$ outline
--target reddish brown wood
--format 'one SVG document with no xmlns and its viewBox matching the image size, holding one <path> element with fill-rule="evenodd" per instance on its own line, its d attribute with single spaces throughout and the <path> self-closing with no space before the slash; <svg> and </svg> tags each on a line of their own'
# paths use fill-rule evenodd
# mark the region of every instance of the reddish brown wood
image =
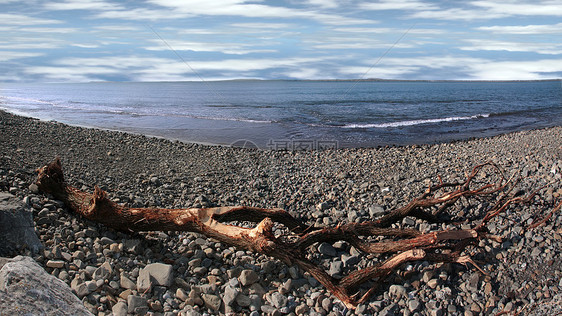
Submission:
<svg viewBox="0 0 562 316">
<path fill-rule="evenodd" d="M 106 193 L 97 187 L 91 195 L 70 186 L 65 182 L 60 161 L 56 160 L 38 170 L 37 186 L 43 191 L 64 202 L 68 208 L 86 218 L 103 224 L 116 230 L 131 231 L 186 231 L 199 233 L 229 245 L 274 257 L 289 265 L 297 265 L 315 278 L 348 307 L 353 308 L 367 300 L 376 291 L 376 287 L 362 292 L 357 289 L 366 282 L 373 280 L 381 281 L 406 262 L 420 260 L 439 262 L 473 263 L 470 257 L 461 254 L 463 250 L 480 238 L 499 238 L 486 233 L 485 224 L 513 204 L 531 200 L 520 198 L 508 199 L 506 193 L 486 214 L 480 223 L 474 229 L 462 230 L 435 231 L 423 234 L 413 229 L 390 228 L 390 226 L 409 216 L 431 221 L 438 221 L 436 215 L 444 211 L 461 198 L 496 194 L 508 186 L 499 168 L 492 164 L 484 164 L 474 168 L 464 183 L 446 184 L 440 180 L 440 184 L 429 188 L 417 199 L 377 220 L 361 223 L 352 223 L 319 229 L 311 227 L 293 217 L 286 210 L 238 206 L 176 209 L 154 208 L 129 208 L 115 203 L 108 199 Z M 334 279 L 316 263 L 308 259 L 309 247 L 322 242 L 334 242 L 341 240 L 346 241 L 362 252 L 368 254 L 391 253 L 391 257 L 379 264 L 349 273 L 340 280 Z M 496 170 L 501 179 L 499 183 L 487 183 L 475 189 L 470 189 L 471 181 L 486 165 Z M 272 230 L 275 223 L 286 226 L 292 238 L 276 238 Z M 247 228 L 224 223 L 236 221 L 247 221 L 256 223 L 255 227 Z M 365 237 L 381 237 L 383 241 L 369 242 Z M 433 214 L 427 211 L 431 207 L 437 207 L 438 211 Z M 559 203 L 555 210 L 561 209 Z M 441 191 L 456 188 L 445 192 Z"/>
</svg>

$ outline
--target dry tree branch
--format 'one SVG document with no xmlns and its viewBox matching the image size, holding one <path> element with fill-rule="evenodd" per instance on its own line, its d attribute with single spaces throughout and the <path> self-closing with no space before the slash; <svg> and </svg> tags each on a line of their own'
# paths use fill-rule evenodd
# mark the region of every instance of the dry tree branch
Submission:
<svg viewBox="0 0 562 316">
<path fill-rule="evenodd" d="M 533 229 L 543 224 L 551 218 L 553 214 L 561 209 L 562 205 L 562 201 L 560 201 L 557 205 L 557 206 L 552 209 L 545 217 L 539 220 L 536 220 L 530 225 L 529 226 L 530 229 Z"/>
<path fill-rule="evenodd" d="M 283 209 L 270 209 L 242 206 L 176 209 L 146 208 L 129 208 L 115 203 L 108 199 L 106 193 L 97 187 L 92 195 L 70 186 L 65 182 L 59 158 L 39 170 L 37 184 L 41 190 L 64 202 L 68 208 L 86 218 L 117 230 L 130 231 L 186 231 L 199 233 L 229 245 L 274 257 L 289 265 L 297 265 L 316 279 L 349 308 L 354 308 L 359 304 L 366 302 L 376 291 L 376 286 L 366 290 L 360 290 L 361 285 L 376 279 L 379 283 L 406 262 L 421 260 L 466 264 L 470 263 L 483 272 L 463 251 L 470 245 L 483 238 L 498 240 L 497 236 L 488 235 L 485 225 L 513 204 L 529 201 L 532 197 L 507 199 L 508 194 L 504 192 L 511 180 L 506 182 L 500 168 L 492 162 L 476 166 L 463 183 L 444 183 L 440 180 L 438 185 L 430 186 L 420 197 L 376 220 L 360 223 L 349 223 L 334 227 L 314 228 L 295 218 Z M 438 216 L 462 198 L 492 197 L 504 193 L 474 229 L 435 231 L 423 234 L 415 229 L 394 228 L 390 226 L 409 216 L 436 223 L 443 222 Z M 308 248 L 318 243 L 344 241 L 366 254 L 390 254 L 389 258 L 373 266 L 351 272 L 339 280 L 329 275 L 317 264 L 307 258 Z M 485 183 L 471 190 L 475 178 L 486 167 L 490 167 L 499 177 L 498 183 Z M 289 229 L 288 235 L 276 237 L 273 231 L 275 223 L 283 225 Z M 249 221 L 257 224 L 252 229 L 229 224 L 237 221 Z M 541 225 L 550 215 L 536 224 Z M 381 241 L 370 241 L 376 236 Z M 438 208 L 434 213 L 430 212 L 431 208 Z M 561 208 L 559 203 L 553 212 Z"/>
</svg>

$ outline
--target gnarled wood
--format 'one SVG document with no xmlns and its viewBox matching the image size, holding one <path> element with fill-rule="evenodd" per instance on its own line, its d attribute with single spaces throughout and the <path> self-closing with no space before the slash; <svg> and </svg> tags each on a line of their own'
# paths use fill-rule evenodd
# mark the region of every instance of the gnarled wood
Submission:
<svg viewBox="0 0 562 316">
<path fill-rule="evenodd" d="M 510 189 L 504 192 L 510 181 L 506 181 L 498 167 L 492 164 L 485 164 L 475 167 L 463 183 L 444 183 L 428 188 L 422 195 L 405 206 L 395 210 L 377 220 L 361 223 L 351 223 L 321 229 L 310 227 L 284 210 L 240 206 L 175 209 L 149 208 L 129 208 L 115 203 L 108 199 L 107 194 L 96 186 L 92 195 L 69 186 L 65 181 L 60 160 L 56 160 L 38 170 L 39 174 L 36 183 L 41 190 L 64 202 L 68 208 L 86 218 L 118 230 L 131 231 L 186 231 L 199 233 L 229 245 L 274 257 L 289 265 L 297 265 L 315 278 L 348 307 L 353 308 L 369 299 L 377 287 L 360 290 L 361 285 L 373 279 L 382 280 L 407 261 L 425 260 L 437 262 L 473 263 L 471 258 L 461 253 L 467 246 L 482 238 L 499 239 L 486 233 L 485 224 L 512 204 L 527 202 L 530 198 L 509 198 Z M 423 234 L 415 229 L 391 228 L 391 225 L 409 216 L 434 222 L 438 221 L 438 215 L 444 212 L 461 198 L 492 195 L 503 192 L 497 203 L 488 210 L 480 223 L 472 229 L 436 231 Z M 307 258 L 308 248 L 320 242 L 334 242 L 339 240 L 346 241 L 363 253 L 376 254 L 385 253 L 392 256 L 376 265 L 352 272 L 338 280 L 330 276 L 317 264 Z M 487 183 L 474 189 L 469 188 L 475 176 L 488 165 L 499 174 L 499 183 Z M 288 228 L 289 236 L 275 237 L 273 230 L 275 222 Z M 234 221 L 247 221 L 256 223 L 256 227 L 248 228 L 226 224 Z M 368 237 L 383 237 L 382 241 L 369 241 Z M 430 212 L 431 207 L 436 208 L 435 212 Z"/>
</svg>

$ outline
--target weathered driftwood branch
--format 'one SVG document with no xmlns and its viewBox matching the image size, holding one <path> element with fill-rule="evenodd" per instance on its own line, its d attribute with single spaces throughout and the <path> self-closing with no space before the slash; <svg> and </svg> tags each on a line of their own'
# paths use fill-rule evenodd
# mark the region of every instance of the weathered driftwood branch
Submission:
<svg viewBox="0 0 562 316">
<path fill-rule="evenodd" d="M 282 209 L 268 209 L 242 206 L 226 207 L 177 209 L 129 208 L 115 203 L 108 199 L 106 193 L 97 187 L 92 195 L 70 186 L 65 182 L 60 161 L 57 159 L 50 164 L 39 169 L 37 184 L 41 190 L 64 202 L 71 210 L 89 219 L 118 230 L 135 231 L 186 231 L 199 233 L 229 245 L 274 257 L 289 265 L 297 265 L 315 278 L 348 307 L 353 308 L 367 300 L 376 291 L 376 287 L 360 289 L 361 285 L 374 279 L 382 280 L 406 262 L 420 260 L 435 262 L 470 263 L 477 267 L 468 255 L 462 255 L 465 248 L 482 238 L 499 238 L 487 234 L 486 223 L 502 212 L 511 204 L 528 202 L 531 197 L 510 197 L 512 189 L 505 189 L 511 181 L 506 181 L 498 167 L 492 164 L 485 164 L 475 167 L 463 183 L 441 183 L 426 190 L 422 195 L 403 207 L 395 210 L 377 220 L 360 223 L 350 223 L 321 229 L 308 226 Z M 407 216 L 438 223 L 439 216 L 460 199 L 500 194 L 496 202 L 473 229 L 436 231 L 423 234 L 419 230 L 391 228 L 392 224 L 399 222 Z M 347 242 L 363 253 L 372 254 L 387 253 L 390 257 L 376 265 L 352 272 L 338 280 L 332 277 L 317 264 L 307 258 L 307 248 L 321 242 L 334 242 L 342 240 Z M 499 177 L 498 183 L 487 183 L 471 190 L 475 176 L 485 167 L 491 167 Z M 289 235 L 274 237 L 274 222 L 288 227 Z M 258 223 L 253 229 L 226 224 L 234 221 L 242 221 Z M 369 241 L 368 237 L 383 237 L 382 241 Z"/>
</svg>

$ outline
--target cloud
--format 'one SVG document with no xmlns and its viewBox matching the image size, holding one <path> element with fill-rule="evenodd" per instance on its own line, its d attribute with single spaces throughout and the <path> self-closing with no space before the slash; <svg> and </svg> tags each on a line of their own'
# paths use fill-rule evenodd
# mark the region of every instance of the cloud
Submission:
<svg viewBox="0 0 562 316">
<path fill-rule="evenodd" d="M 62 21 L 50 19 L 45 19 L 30 17 L 25 15 L 17 14 L 4 13 L 0 13 L 0 25 L 35 25 L 56 24 L 63 23 Z"/>
<path fill-rule="evenodd" d="M 535 1 L 532 3 L 517 1 L 492 0 L 490 1 L 474 1 L 470 2 L 471 5 L 483 8 L 489 12 L 507 15 L 508 16 L 514 16 L 518 15 L 525 16 L 562 16 L 562 3 L 559 1 L 553 1 L 549 0 L 545 1 Z"/>
<path fill-rule="evenodd" d="M 521 52 L 532 52 L 540 54 L 562 54 L 562 44 L 544 43 L 522 42 L 499 41 L 493 40 L 470 39 L 465 41 L 472 44 L 469 46 L 460 47 L 461 50 L 476 51 L 484 50 L 489 51 L 498 51 Z"/>
<path fill-rule="evenodd" d="M 389 33 L 397 31 L 396 30 L 396 29 L 389 28 L 371 27 L 337 27 L 333 29 L 333 31 L 349 33 L 357 33 L 364 34 L 362 33 L 373 34 Z"/>
<path fill-rule="evenodd" d="M 91 49 L 98 48 L 99 46 L 100 45 L 92 44 L 85 44 L 73 43 L 75 44 L 71 44 L 71 46 L 82 48 L 86 48 Z"/>
<path fill-rule="evenodd" d="M 50 33 L 48 34 L 59 33 L 64 34 L 75 33 L 79 31 L 79 29 L 75 28 L 53 27 L 22 27 L 17 30 L 21 32 L 40 33 Z"/>
<path fill-rule="evenodd" d="M 411 58 L 387 58 L 382 61 L 382 64 L 391 65 L 420 66 L 425 66 L 433 68 L 440 68 L 455 67 L 461 65 L 468 65 L 480 63 L 487 62 L 487 60 L 482 58 L 477 58 L 471 57 L 446 55 L 444 56 L 430 56 Z"/>
<path fill-rule="evenodd" d="M 175 76 L 192 76 L 196 75 L 189 68 L 194 70 L 197 76 L 196 80 L 199 81 L 199 73 L 204 80 L 222 80 L 238 78 L 261 78 L 263 77 L 255 72 L 267 70 L 270 71 L 277 69 L 278 73 L 287 75 L 300 73 L 312 64 L 319 62 L 322 59 L 314 58 L 274 58 L 238 59 L 228 59 L 212 61 L 193 61 L 186 65 L 181 63 L 173 62 L 156 63 L 138 72 L 140 78 L 144 81 L 152 81 L 163 73 Z"/>
<path fill-rule="evenodd" d="M 173 0 L 148 0 L 152 4 L 172 9 L 176 13 L 194 16 L 232 16 L 256 18 L 288 18 L 293 19 L 298 18 L 315 20 L 321 23 L 339 25 L 367 23 L 372 23 L 368 20 L 355 18 L 349 18 L 341 15 L 325 14 L 311 9 L 303 10 L 288 7 L 258 4 L 245 0 L 217 0 L 213 1 L 201 0 L 187 0 L 183 1 Z M 328 3 L 326 0 L 322 2 Z"/>
<path fill-rule="evenodd" d="M 408 30 L 409 29 L 374 27 L 337 27 L 332 30 L 339 32 L 350 33 L 364 34 L 368 35 L 379 34 L 390 34 L 398 36 L 405 33 L 407 30 L 407 34 L 412 35 L 437 35 L 446 34 L 450 32 L 442 29 L 430 28 L 416 28 L 414 27 Z"/>
<path fill-rule="evenodd" d="M 223 30 L 206 29 L 200 28 L 189 28 L 187 29 L 177 30 L 176 33 L 180 35 L 220 35 L 225 34 Z M 234 30 L 229 30 L 234 33 Z"/>
<path fill-rule="evenodd" d="M 542 59 L 544 60 L 522 61 L 489 62 L 480 64 L 475 64 L 471 66 L 472 76 L 479 78 L 484 78 L 492 80 L 535 80 L 559 78 L 562 71 L 562 59 Z"/>
<path fill-rule="evenodd" d="M 41 66 L 32 66 L 24 69 L 26 76 L 35 78 L 40 77 L 41 81 L 56 82 L 87 82 L 100 80 L 98 75 L 113 75 L 118 73 L 111 69 L 78 67 L 74 68 L 51 67 Z"/>
<path fill-rule="evenodd" d="M 367 10 L 375 10 L 379 11 L 384 10 L 436 10 L 440 8 L 433 4 L 421 1 L 413 0 L 383 0 L 375 2 L 362 3 L 358 6 L 362 9 Z"/>
<path fill-rule="evenodd" d="M 372 68 L 367 66 L 359 66 L 343 67 L 339 68 L 339 72 L 347 77 L 364 79 L 369 78 L 378 78 L 391 79 L 408 78 L 408 75 L 416 73 L 420 70 L 420 66 L 411 66 L 403 65 L 388 67 L 378 65 Z"/>
<path fill-rule="evenodd" d="M 199 0 L 187 0 L 183 1 L 173 0 L 149 0 L 150 3 L 163 7 L 171 8 L 180 12 L 184 12 L 194 15 L 211 15 L 257 17 L 292 17 L 299 16 L 303 14 L 311 14 L 303 11 L 277 6 L 273 6 L 251 3 L 245 0 L 217 0 L 213 1 Z"/>
<path fill-rule="evenodd" d="M 417 45 L 414 41 L 404 38 L 410 30 L 395 28 L 367 27 L 336 27 L 327 30 L 322 34 L 312 34 L 307 36 L 303 36 L 303 41 L 307 49 L 312 50 L 321 50 L 325 52 L 331 50 L 357 50 L 364 49 L 368 50 L 381 49 L 387 49 L 391 47 L 394 49 L 405 48 L 411 48 Z M 397 42 L 398 38 L 401 41 Z"/>
<path fill-rule="evenodd" d="M 152 21 L 181 19 L 199 16 L 232 16 L 254 18 L 264 18 L 311 19 L 326 24 L 343 25 L 365 23 L 371 23 L 369 20 L 348 17 L 336 14 L 326 14 L 309 8 L 303 9 L 274 5 L 268 5 L 246 0 L 216 0 L 212 1 L 194 0 L 179 1 L 175 0 L 149 0 L 140 6 L 132 7 L 130 2 L 128 7 L 123 3 L 117 3 L 100 0 L 91 1 L 87 0 L 67 0 L 56 2 L 49 2 L 44 5 L 44 9 L 57 11 L 72 10 L 89 10 L 93 17 L 107 19 L 146 20 Z M 338 6 L 338 2 L 334 0 L 311 0 L 313 5 L 321 9 L 334 8 Z"/>
<path fill-rule="evenodd" d="M 100 0 L 67 0 L 60 2 L 50 2 L 45 4 L 44 8 L 48 10 L 59 11 L 81 10 L 88 11 L 92 14 L 93 17 L 100 18 L 138 20 L 168 20 L 188 17 L 193 15 L 186 12 L 179 13 L 169 10 L 159 10 L 143 7 L 130 8 L 117 3 Z"/>
<path fill-rule="evenodd" d="M 20 37 L 14 37 L 7 41 L 0 41 L 0 49 L 21 50 L 27 49 L 28 50 L 38 50 L 60 48 L 64 44 L 60 41 L 56 40 L 36 38 Z"/>
<path fill-rule="evenodd" d="M 415 3 L 410 8 L 415 11 L 410 17 L 415 18 L 449 20 L 464 20 L 469 21 L 476 20 L 495 19 L 516 16 L 562 16 L 562 4 L 558 1 L 538 1 L 534 3 L 526 3 L 519 1 L 482 0 L 478 1 L 458 2 L 466 5 L 463 7 L 453 7 L 445 9 L 438 7 L 429 5 L 425 9 L 421 4 L 418 9 L 414 6 L 417 1 L 411 1 Z"/>
<path fill-rule="evenodd" d="M 484 26 L 476 28 L 477 30 L 493 32 L 493 33 L 506 34 L 534 35 L 553 34 L 557 34 L 562 33 L 562 22 L 557 24 L 549 25 L 536 25 L 514 26 Z"/>
<path fill-rule="evenodd" d="M 562 26 L 556 18 L 562 15 L 562 1 L 470 0 L 464 2 L 417 0 L 362 0 L 356 1 L 318 0 L 292 1 L 238 0 L 155 0 L 135 1 L 97 0 L 72 0 L 28 1 L 0 0 L 3 9 L 0 15 L 0 31 L 4 36 L 0 40 L 1 60 L 12 63 L 0 71 L 12 74 L 19 72 L 31 78 L 61 81 L 122 80 L 200 80 L 190 67 L 207 80 L 234 78 L 295 78 L 300 79 L 355 78 L 359 76 L 404 79 L 503 79 L 511 74 L 514 79 L 532 79 L 560 75 L 556 58 L 562 54 L 562 44 L 558 39 Z M 145 24 L 153 24 L 173 49 L 188 57 L 189 67 L 176 58 Z M 399 41 L 390 54 L 377 63 L 377 59 L 400 37 Z M 544 64 L 552 63 L 552 69 L 533 63 L 539 57 Z M 417 25 L 404 34 L 411 23 L 409 19 L 416 19 Z"/>
<path fill-rule="evenodd" d="M 330 9 L 339 7 L 339 2 L 336 0 L 307 0 L 306 3 L 310 5 L 319 7 L 327 9 L 330 8 Z"/>
<path fill-rule="evenodd" d="M 101 0 L 67 0 L 62 2 L 49 2 L 44 4 L 44 8 L 48 10 L 109 10 L 124 9 L 124 7 L 120 5 L 113 3 Z"/>
<path fill-rule="evenodd" d="M 5 62 L 17 59 L 20 59 L 34 57 L 38 57 L 44 55 L 41 53 L 35 53 L 16 51 L 0 51 L 0 62 Z"/>
<path fill-rule="evenodd" d="M 407 28 L 394 28 L 372 27 L 337 27 L 332 30 L 336 31 L 354 33 L 371 33 L 375 34 L 379 33 L 382 34 L 386 33 L 387 34 L 402 34 L 408 30 Z M 433 35 L 447 33 L 447 31 L 441 29 L 431 28 L 433 29 L 421 28 L 413 28 L 408 31 L 408 34 L 431 34 Z"/>
<path fill-rule="evenodd" d="M 406 79 L 410 78 L 444 79 L 442 78 L 465 80 L 533 80 L 550 79 L 559 77 L 562 70 L 562 59 L 552 59 L 513 61 L 505 61 L 499 62 L 490 59 L 448 55 L 450 56 L 437 56 L 413 58 L 388 58 L 384 59 L 367 73 L 366 78 L 387 78 Z M 347 72 L 353 75 L 361 75 L 368 71 L 369 66 L 352 68 Z M 442 77 L 435 77 L 437 73 Z M 345 72 L 345 68 L 340 71 Z"/>
<path fill-rule="evenodd" d="M 319 62 L 321 59 L 317 58 L 295 57 L 291 57 L 289 58 L 267 58 L 245 59 L 229 59 L 217 61 L 204 61 L 192 62 L 190 63 L 195 69 L 241 71 L 251 71 L 275 68 L 288 68 L 305 66 L 311 63 Z"/>
<path fill-rule="evenodd" d="M 134 9 L 110 10 L 106 11 L 102 11 L 95 15 L 96 18 L 109 19 L 121 19 L 137 21 L 146 20 L 152 21 L 169 20 L 181 19 L 195 16 L 186 12 L 177 12 L 170 10 L 159 10 L 143 8 L 132 8 Z"/>
<path fill-rule="evenodd" d="M 522 80 L 550 79 L 562 73 L 562 59 L 549 59 L 522 61 L 506 61 L 498 62 L 490 59 L 448 55 L 444 56 L 431 56 L 411 58 L 385 58 L 373 67 L 377 59 L 364 60 L 362 65 L 354 65 L 342 60 L 340 56 L 317 58 L 309 57 L 225 59 L 208 61 L 191 61 L 187 64 L 177 60 L 168 58 L 133 56 L 77 58 L 65 58 L 57 60 L 46 66 L 27 66 L 24 70 L 25 76 L 51 81 L 94 81 L 119 79 L 125 81 L 145 81 L 202 80 L 220 80 L 240 78 L 266 78 L 273 73 L 282 76 L 299 79 L 348 78 L 359 78 L 420 79 L 506 80 Z M 13 53 L 4 58 L 21 58 L 38 56 Z"/>
<path fill-rule="evenodd" d="M 114 24 L 116 25 L 102 25 L 96 26 L 93 28 L 94 30 L 109 31 L 123 32 L 126 31 L 140 31 L 145 29 L 136 26 L 126 25 L 120 25 Z"/>
<path fill-rule="evenodd" d="M 230 25 L 231 27 L 248 29 L 255 32 L 268 31 L 266 32 L 274 31 L 278 32 L 280 30 L 288 29 L 296 27 L 297 26 L 292 24 L 286 23 L 267 23 L 247 22 L 245 23 L 233 23 Z"/>
<path fill-rule="evenodd" d="M 278 68 L 284 71 L 299 70 L 321 60 L 317 58 L 267 58 L 245 59 L 229 59 L 210 61 L 194 61 L 187 64 L 177 60 L 165 58 L 133 56 L 121 56 L 117 57 L 79 58 L 66 58 L 54 61 L 50 66 L 27 66 L 24 71 L 27 75 L 39 76 L 47 80 L 56 81 L 94 81 L 107 80 L 113 76 L 117 76 L 126 81 L 153 81 L 164 80 L 161 78 L 188 80 L 188 78 L 200 80 L 198 75 L 205 73 L 202 77 L 206 80 L 213 78 L 225 79 L 225 73 L 228 77 L 233 71 L 239 77 L 255 77 L 253 72 Z"/>
<path fill-rule="evenodd" d="M 177 42 L 189 42 L 216 43 L 220 44 L 227 43 L 231 44 L 231 49 L 235 47 L 237 51 L 243 51 L 250 50 L 255 51 L 250 47 L 257 47 L 257 50 L 267 53 L 278 51 L 270 47 L 277 46 L 282 46 L 284 41 L 289 40 L 300 43 L 302 34 L 300 30 L 301 26 L 297 24 L 281 23 L 255 23 L 243 23 L 223 24 L 213 25 L 206 29 L 200 28 L 167 28 L 160 30 L 156 30 L 165 40 L 176 39 Z"/>
<path fill-rule="evenodd" d="M 141 57 L 132 55 L 134 56 L 116 56 L 106 57 L 76 58 L 78 57 L 60 59 L 53 62 L 53 64 L 61 66 L 70 66 L 75 67 L 79 66 L 92 67 L 111 67 L 116 69 L 139 68 L 143 68 L 153 64 L 168 63 L 173 60 L 165 58 L 151 57 Z"/>
<path fill-rule="evenodd" d="M 311 48 L 315 49 L 330 50 L 348 50 L 367 49 L 371 50 L 376 49 L 388 49 L 392 46 L 392 49 L 407 48 L 411 48 L 414 46 L 412 44 L 404 43 L 398 43 L 393 46 L 393 43 L 371 38 L 356 38 L 349 36 L 347 37 L 343 36 L 337 37 L 331 36 L 333 37 L 327 37 L 315 40 L 309 42 Z"/>
<path fill-rule="evenodd" d="M 111 57 L 89 58 L 67 58 L 56 60 L 49 66 L 29 66 L 24 68 L 25 74 L 36 77 L 40 77 L 48 81 L 59 81 L 82 82 L 105 80 L 109 77 L 116 76 L 120 76 L 121 80 L 135 80 L 134 75 L 144 69 L 149 68 L 156 64 L 171 63 L 169 59 L 140 57 L 134 56 L 129 56 L 125 57 Z M 179 63 L 175 62 L 175 66 L 180 67 Z"/>
<path fill-rule="evenodd" d="M 477 20 L 494 19 L 501 18 L 509 16 L 502 12 L 490 12 L 483 10 L 468 9 L 458 8 L 449 8 L 451 9 L 437 10 L 426 10 L 413 13 L 410 17 L 413 18 L 434 19 L 443 20 L 450 20 L 454 21 L 459 20 L 464 20 L 468 21 Z"/>
<path fill-rule="evenodd" d="M 171 48 L 176 51 L 184 51 L 207 52 L 220 52 L 226 54 L 231 54 L 240 55 L 254 53 L 269 53 L 276 52 L 276 50 L 268 49 L 251 49 L 255 44 L 225 43 L 201 42 L 196 42 L 173 40 L 167 40 L 165 45 L 160 41 L 153 40 L 158 45 L 156 46 L 145 47 L 146 50 L 167 51 Z"/>
<path fill-rule="evenodd" d="M 330 76 L 326 74 L 326 72 L 316 68 L 299 68 L 281 72 L 284 76 L 291 78 L 304 80 L 325 79 L 336 78 Z"/>
</svg>

